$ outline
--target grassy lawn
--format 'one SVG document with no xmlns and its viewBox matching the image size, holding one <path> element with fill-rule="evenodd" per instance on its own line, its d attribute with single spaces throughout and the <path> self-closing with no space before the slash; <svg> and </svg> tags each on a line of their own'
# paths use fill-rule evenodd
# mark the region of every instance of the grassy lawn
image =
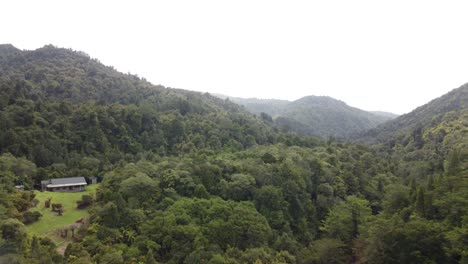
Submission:
<svg viewBox="0 0 468 264">
<path fill-rule="evenodd" d="M 49 192 L 45 192 L 35 191 L 36 197 L 40 202 L 35 208 L 31 208 L 30 211 L 38 211 L 43 215 L 38 222 L 25 226 L 31 235 L 46 236 L 50 237 L 55 242 L 59 244 L 64 242 L 57 234 L 56 230 L 60 228 L 71 224 L 80 219 L 88 216 L 88 212 L 86 208 L 81 210 L 76 209 L 77 201 L 81 200 L 82 196 L 86 194 L 90 195 L 94 195 L 99 184 L 86 186 L 86 191 L 82 192 L 71 193 Z M 45 208 L 44 203 L 47 198 L 52 198 L 51 203 L 62 203 L 64 209 L 63 216 L 58 216 L 57 212 L 52 212 L 51 208 Z"/>
</svg>

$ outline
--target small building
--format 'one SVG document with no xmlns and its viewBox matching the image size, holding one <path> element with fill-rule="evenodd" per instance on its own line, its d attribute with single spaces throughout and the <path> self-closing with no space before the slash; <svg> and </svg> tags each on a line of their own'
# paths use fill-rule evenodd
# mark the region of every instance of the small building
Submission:
<svg viewBox="0 0 468 264">
<path fill-rule="evenodd" d="M 24 185 L 16 185 L 15 188 L 16 189 L 20 191 L 24 191 L 25 189 Z"/>
<path fill-rule="evenodd" d="M 91 177 L 89 177 L 89 180 L 92 182 L 89 184 L 97 184 L 97 177 L 93 176 Z"/>
<path fill-rule="evenodd" d="M 84 191 L 87 184 L 87 183 L 84 177 L 72 177 L 68 178 L 62 178 L 52 179 L 41 181 L 41 190 L 43 191 L 60 192 L 77 192 Z"/>
</svg>

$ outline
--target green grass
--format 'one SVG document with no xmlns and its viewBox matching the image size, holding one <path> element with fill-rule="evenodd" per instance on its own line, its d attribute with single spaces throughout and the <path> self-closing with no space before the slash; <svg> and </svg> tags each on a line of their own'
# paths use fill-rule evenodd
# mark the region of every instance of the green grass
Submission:
<svg viewBox="0 0 468 264">
<path fill-rule="evenodd" d="M 49 237 L 57 243 L 63 242 L 61 238 L 57 234 L 57 230 L 61 228 L 69 225 L 80 219 L 88 216 L 88 209 L 82 209 L 80 210 L 76 209 L 77 201 L 81 200 L 82 196 L 86 194 L 90 195 L 94 195 L 97 188 L 98 184 L 86 186 L 86 191 L 82 192 L 71 193 L 49 192 L 45 192 L 35 191 L 36 197 L 39 201 L 39 204 L 35 207 L 30 209 L 30 211 L 39 211 L 42 215 L 39 221 L 25 227 L 31 235 L 44 236 Z M 45 208 L 44 203 L 47 198 L 52 198 L 51 203 L 62 203 L 64 209 L 63 216 L 58 216 L 57 212 L 52 212 L 51 208 Z"/>
</svg>

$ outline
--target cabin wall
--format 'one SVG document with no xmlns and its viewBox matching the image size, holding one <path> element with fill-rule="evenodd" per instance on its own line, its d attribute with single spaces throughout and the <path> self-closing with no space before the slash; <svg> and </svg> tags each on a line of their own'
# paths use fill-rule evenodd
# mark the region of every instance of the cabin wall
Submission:
<svg viewBox="0 0 468 264">
<path fill-rule="evenodd" d="M 52 188 L 47 188 L 47 191 L 56 192 L 78 192 L 85 191 L 85 186 L 70 186 L 66 187 Z"/>
</svg>

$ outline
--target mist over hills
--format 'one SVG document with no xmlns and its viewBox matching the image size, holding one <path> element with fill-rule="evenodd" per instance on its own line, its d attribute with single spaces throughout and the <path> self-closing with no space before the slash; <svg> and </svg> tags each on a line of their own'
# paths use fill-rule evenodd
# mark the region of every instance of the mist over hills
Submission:
<svg viewBox="0 0 468 264">
<path fill-rule="evenodd" d="M 332 136 L 338 138 L 346 138 L 353 134 L 365 131 L 396 117 L 397 115 L 391 113 L 381 112 L 370 112 L 349 106 L 345 103 L 327 96 L 307 96 L 294 101 L 270 99 L 242 98 L 237 97 L 221 96 L 224 98 L 228 98 L 232 101 L 241 105 L 251 112 L 257 114 L 265 113 L 271 116 L 278 128 L 282 131 L 292 131 L 304 135 L 312 135 L 324 137 Z"/>
</svg>

